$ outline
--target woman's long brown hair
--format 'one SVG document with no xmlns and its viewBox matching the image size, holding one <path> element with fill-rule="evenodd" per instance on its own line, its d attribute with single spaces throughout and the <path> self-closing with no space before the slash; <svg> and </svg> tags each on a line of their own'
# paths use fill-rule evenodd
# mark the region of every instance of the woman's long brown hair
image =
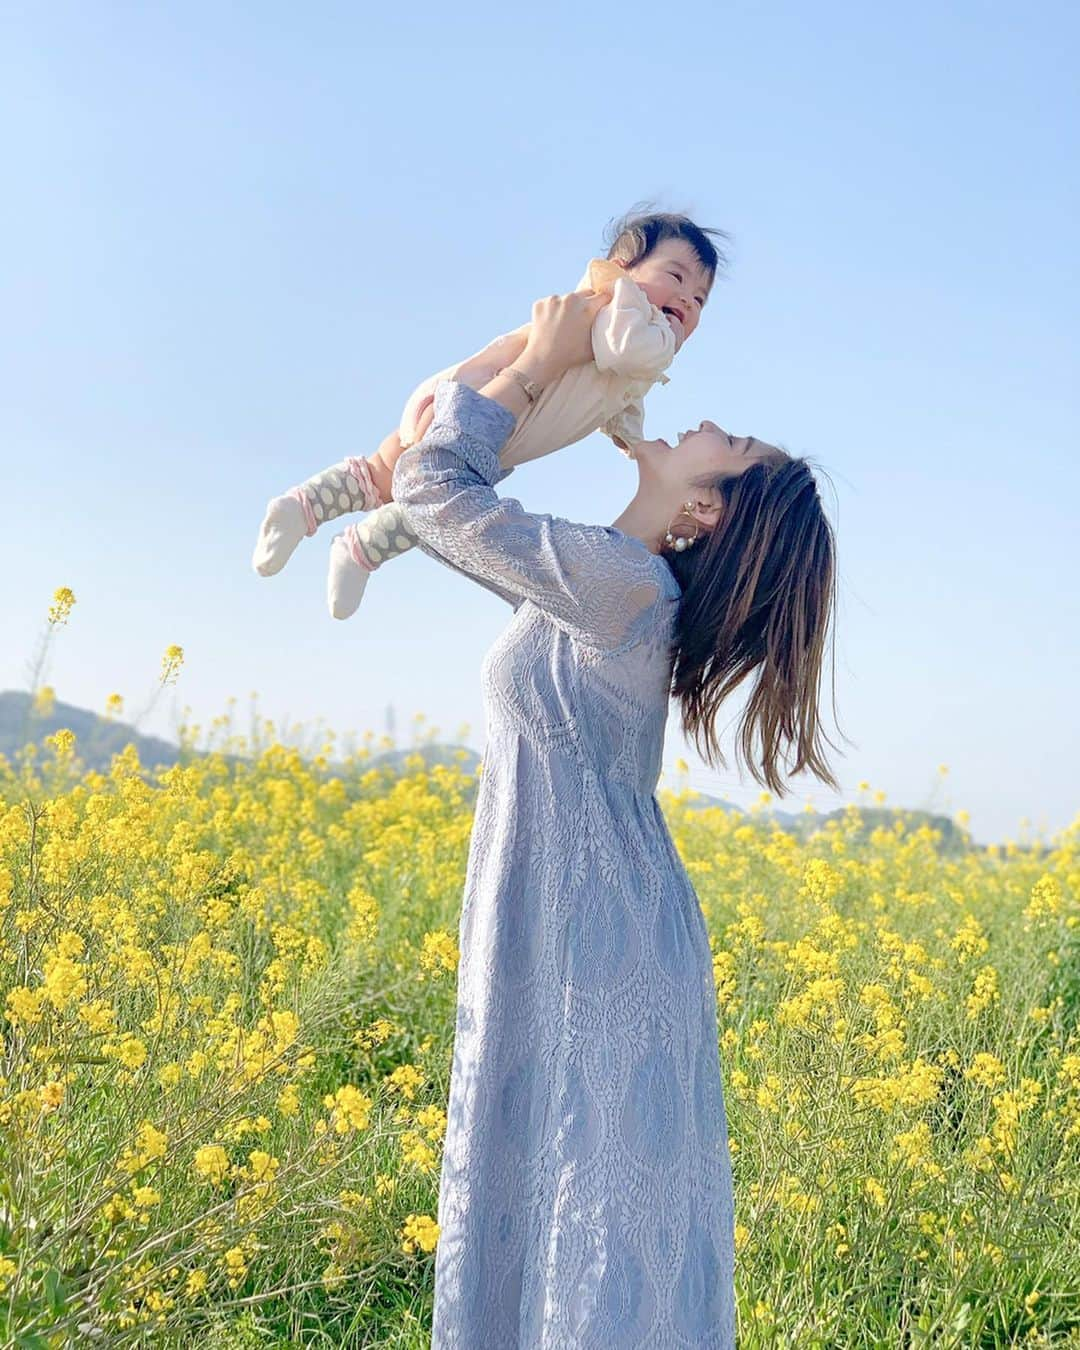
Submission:
<svg viewBox="0 0 1080 1350">
<path fill-rule="evenodd" d="M 699 486 L 716 488 L 724 502 L 718 524 L 683 553 L 667 547 L 662 551 L 683 589 L 673 642 L 672 695 L 680 701 L 683 730 L 708 764 L 726 767 L 715 722 L 724 700 L 754 671 L 759 672 L 736 732 L 736 749 L 755 779 L 780 797 L 786 795 L 780 769 L 789 776 L 807 769 L 836 791 L 841 787 L 825 761 L 820 723 L 817 704 L 826 633 L 836 608 L 835 540 L 807 461 L 772 449 L 741 472 L 702 479 Z"/>
</svg>

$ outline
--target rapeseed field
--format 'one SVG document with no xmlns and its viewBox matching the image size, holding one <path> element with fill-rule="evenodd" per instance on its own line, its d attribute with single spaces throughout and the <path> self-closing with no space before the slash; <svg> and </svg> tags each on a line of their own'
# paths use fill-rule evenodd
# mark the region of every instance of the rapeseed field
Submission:
<svg viewBox="0 0 1080 1350">
<path fill-rule="evenodd" d="M 238 736 L 225 719 L 222 745 L 151 773 L 130 745 L 104 772 L 86 768 L 73 734 L 59 731 L 0 767 L 0 1343 L 21 1346 L 428 1346 L 438 1190 L 453 1035 L 458 923 L 477 773 L 412 754 L 389 768 L 374 741 L 335 761 L 332 736 L 311 756 L 270 736 Z M 764 818 L 702 807 L 685 787 L 659 796 L 709 925 L 720 1020 L 720 1049 L 735 1175 L 739 1346 L 1080 1346 L 1080 820 L 1045 848 L 1015 844 L 944 851 L 937 831 L 904 819 L 871 828 L 858 806 L 801 838 Z M 183 652 L 167 652 L 162 679 L 174 677 Z"/>
</svg>

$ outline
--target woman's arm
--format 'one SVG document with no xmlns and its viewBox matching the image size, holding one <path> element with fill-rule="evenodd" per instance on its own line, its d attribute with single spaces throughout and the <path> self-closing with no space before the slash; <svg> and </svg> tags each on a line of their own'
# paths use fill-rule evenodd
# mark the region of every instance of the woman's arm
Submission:
<svg viewBox="0 0 1080 1350">
<path fill-rule="evenodd" d="M 586 644 L 606 648 L 618 647 L 635 636 L 637 620 L 659 597 L 654 564 L 644 546 L 612 527 L 577 524 L 557 517 L 528 513 L 516 499 L 499 497 L 493 486 L 504 474 L 497 456 L 529 398 L 513 377 L 502 373 L 480 391 L 446 381 L 436 389 L 434 420 L 422 443 L 401 455 L 394 472 L 394 496 L 404 509 L 424 551 L 501 594 L 533 602 L 571 635 Z M 525 352 L 514 366 L 541 386 L 589 356 L 591 322 L 597 299 L 574 294 L 541 302 L 534 309 L 534 329 Z"/>
</svg>

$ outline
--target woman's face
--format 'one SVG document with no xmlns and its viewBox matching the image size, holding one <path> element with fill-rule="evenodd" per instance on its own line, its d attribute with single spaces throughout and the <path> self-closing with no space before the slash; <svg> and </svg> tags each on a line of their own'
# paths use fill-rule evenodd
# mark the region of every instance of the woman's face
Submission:
<svg viewBox="0 0 1080 1350">
<path fill-rule="evenodd" d="M 691 513 L 703 529 L 711 530 L 718 524 L 723 512 L 723 492 L 709 483 L 722 475 L 739 474 L 762 458 L 778 464 L 789 458 L 784 451 L 754 438 L 733 436 L 713 422 L 704 419 L 697 427 L 679 434 L 673 446 L 663 439 L 639 442 L 632 449 L 639 473 L 638 500 L 646 503 L 654 525 L 669 521 L 691 500 L 694 504 Z"/>
<path fill-rule="evenodd" d="M 679 433 L 674 447 L 663 439 L 640 442 L 634 448 L 634 457 L 642 474 L 661 492 L 670 490 L 684 501 L 693 493 L 695 480 L 725 473 L 740 473 L 753 462 L 770 454 L 782 454 L 776 448 L 754 438 L 733 436 L 711 421 L 703 420 L 696 428 Z"/>
</svg>

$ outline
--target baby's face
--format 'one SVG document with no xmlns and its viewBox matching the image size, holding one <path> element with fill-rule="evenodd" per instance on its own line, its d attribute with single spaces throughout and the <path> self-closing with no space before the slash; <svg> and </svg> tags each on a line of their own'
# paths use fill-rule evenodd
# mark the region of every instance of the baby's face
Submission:
<svg viewBox="0 0 1080 1350">
<path fill-rule="evenodd" d="M 691 246 L 683 239 L 664 239 L 644 260 L 627 268 L 627 273 L 643 290 L 652 304 L 664 311 L 675 334 L 677 350 L 696 329 L 711 288 L 712 278 L 697 258 Z"/>
</svg>

